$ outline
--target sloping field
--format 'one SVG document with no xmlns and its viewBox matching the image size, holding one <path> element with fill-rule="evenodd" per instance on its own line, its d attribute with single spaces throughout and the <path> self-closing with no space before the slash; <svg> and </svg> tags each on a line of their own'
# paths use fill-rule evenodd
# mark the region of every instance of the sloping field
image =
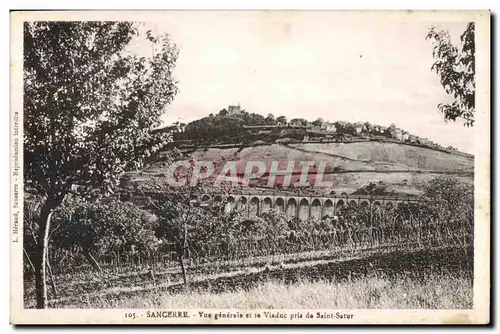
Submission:
<svg viewBox="0 0 500 334">
<path fill-rule="evenodd" d="M 199 160 L 213 160 L 221 157 L 228 160 L 261 161 L 275 160 L 314 161 L 325 160 L 328 165 L 341 167 L 345 170 L 406 170 L 446 172 L 473 171 L 474 161 L 472 157 L 402 144 L 373 142 L 355 142 L 351 143 L 311 143 L 289 144 L 277 144 L 245 147 L 241 149 L 233 148 L 222 149 L 216 148 L 197 149 L 189 154 Z"/>
<path fill-rule="evenodd" d="M 385 183 L 390 190 L 403 194 L 418 195 L 428 181 L 439 175 L 452 175 L 471 180 L 473 179 L 474 165 L 474 157 L 461 153 L 448 152 L 398 143 L 386 142 L 366 141 L 364 142 L 336 143 L 309 143 L 277 144 L 227 148 L 209 147 L 185 151 L 187 155 L 199 161 L 212 161 L 220 159 L 227 161 L 236 161 L 237 171 L 241 178 L 244 171 L 246 163 L 250 161 L 264 162 L 268 171 L 273 161 L 279 161 L 279 169 L 285 169 L 288 161 L 294 161 L 295 165 L 292 183 L 299 181 L 302 167 L 299 161 L 313 161 L 314 165 L 309 170 L 309 182 L 313 184 L 320 169 L 320 162 L 325 163 L 324 180 L 333 182 L 332 187 L 325 189 L 317 189 L 318 193 L 329 193 L 333 190 L 339 194 L 343 192 L 350 193 L 372 182 Z M 160 161 L 150 163 L 141 177 L 160 176 L 166 172 L 166 165 Z M 250 183 L 252 187 L 269 187 L 266 173 L 261 178 Z"/>
<path fill-rule="evenodd" d="M 382 166 L 389 166 L 395 169 L 404 168 L 422 170 L 445 171 L 451 171 L 468 170 L 472 172 L 474 160 L 463 155 L 443 152 L 426 148 L 394 143 L 366 142 L 355 142 L 351 143 L 315 143 L 291 144 L 290 146 L 305 150 L 311 152 L 325 153 L 326 155 L 333 154 L 357 161 L 361 161 Z"/>
</svg>

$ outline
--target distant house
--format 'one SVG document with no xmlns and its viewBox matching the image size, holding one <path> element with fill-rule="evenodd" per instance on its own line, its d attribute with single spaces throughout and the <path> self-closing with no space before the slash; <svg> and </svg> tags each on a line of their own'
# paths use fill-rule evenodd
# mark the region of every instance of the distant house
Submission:
<svg viewBox="0 0 500 334">
<path fill-rule="evenodd" d="M 397 128 L 396 128 L 394 132 L 394 134 L 395 138 L 401 141 L 403 140 L 403 131 L 401 129 Z"/>
<path fill-rule="evenodd" d="M 337 131 L 336 125 L 333 123 L 325 123 L 325 126 L 327 131 L 332 133 L 336 133 Z"/>
<path fill-rule="evenodd" d="M 358 135 L 362 133 L 360 132 L 363 132 L 364 128 L 364 125 L 360 123 L 356 123 L 355 126 L 356 135 L 357 133 Z"/>
<path fill-rule="evenodd" d="M 408 141 L 410 137 L 410 134 L 407 132 L 405 130 L 402 134 L 402 139 L 400 140 L 404 141 Z"/>
</svg>

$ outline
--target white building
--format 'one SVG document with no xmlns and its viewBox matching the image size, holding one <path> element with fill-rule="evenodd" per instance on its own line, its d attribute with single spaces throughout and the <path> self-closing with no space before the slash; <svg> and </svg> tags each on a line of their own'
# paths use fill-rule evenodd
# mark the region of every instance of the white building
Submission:
<svg viewBox="0 0 500 334">
<path fill-rule="evenodd" d="M 335 124 L 331 123 L 325 123 L 326 129 L 329 132 L 335 133 L 337 132 L 337 128 L 336 128 Z"/>
</svg>

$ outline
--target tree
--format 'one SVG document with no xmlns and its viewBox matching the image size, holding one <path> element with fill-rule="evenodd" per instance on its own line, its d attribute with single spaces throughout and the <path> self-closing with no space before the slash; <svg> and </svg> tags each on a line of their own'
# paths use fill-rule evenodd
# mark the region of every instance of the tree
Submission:
<svg viewBox="0 0 500 334">
<path fill-rule="evenodd" d="M 276 118 L 276 121 L 279 123 L 281 123 L 281 125 L 286 125 L 287 123 L 287 118 L 284 116 L 280 116 Z"/>
<path fill-rule="evenodd" d="M 311 123 L 313 126 L 318 127 L 322 127 L 324 123 L 324 120 L 321 118 L 319 118 L 317 119 Z"/>
<path fill-rule="evenodd" d="M 365 121 L 364 126 L 366 130 L 367 134 L 371 134 L 373 129 L 373 125 L 371 123 L 367 122 L 366 123 Z"/>
<path fill-rule="evenodd" d="M 386 137 L 390 138 L 397 139 L 397 126 L 393 123 L 391 123 L 389 127 L 386 128 L 385 133 Z"/>
<path fill-rule="evenodd" d="M 149 31 L 144 34 L 131 22 L 44 22 L 24 23 L 24 175 L 26 191 L 38 193 L 44 198 L 40 213 L 37 249 L 35 261 L 35 277 L 37 308 L 47 308 L 46 273 L 46 260 L 51 217 L 74 186 L 78 187 L 75 193 L 84 197 L 95 197 L 110 194 L 123 172 L 141 166 L 144 159 L 170 141 L 171 134 L 160 131 L 153 133 L 152 129 L 160 125 L 159 118 L 178 92 L 177 83 L 172 74 L 179 51 L 167 35 L 156 37 Z M 148 58 L 136 56 L 125 50 L 133 38 L 145 38 L 155 52 Z"/>
<path fill-rule="evenodd" d="M 246 113 L 243 109 L 240 114 L 242 115 L 246 125 L 262 125 L 266 124 L 265 119 L 265 117 L 259 114 L 253 113 Z"/>
<path fill-rule="evenodd" d="M 436 31 L 435 27 L 431 27 L 426 38 L 431 40 L 433 44 L 433 56 L 436 60 L 430 69 L 439 75 L 441 83 L 447 94 L 451 95 L 455 100 L 452 104 L 440 103 L 437 108 L 444 114 L 445 120 L 450 120 L 454 121 L 458 118 L 463 118 L 465 126 L 473 126 L 475 113 L 475 27 L 474 22 L 469 22 L 465 30 L 460 37 L 461 43 L 458 47 L 452 44 L 449 33 L 446 30 Z"/>
<path fill-rule="evenodd" d="M 430 181 L 426 186 L 421 199 L 422 205 L 426 210 L 430 217 L 439 223 L 455 227 L 458 225 L 468 226 L 472 229 L 474 220 L 474 190 L 473 183 L 456 177 L 444 176 L 440 176 Z"/>
<path fill-rule="evenodd" d="M 227 116 L 228 114 L 227 108 L 226 110 L 225 108 L 220 110 L 218 115 L 221 116 Z"/>
<path fill-rule="evenodd" d="M 185 180 L 184 184 L 178 186 L 165 182 L 151 180 L 141 186 L 139 190 L 147 201 L 146 207 L 158 217 L 157 237 L 172 245 L 177 257 L 185 285 L 188 281 L 185 264 L 185 258 L 187 254 L 192 252 L 200 256 L 206 255 L 203 250 L 207 245 L 220 243 L 221 236 L 232 231 L 232 228 L 228 225 L 238 217 L 238 212 L 228 209 L 227 194 L 229 189 L 223 184 L 215 186 L 211 178 L 200 178 L 194 185 L 192 181 L 196 164 L 193 160 L 188 166 L 180 166 L 174 172 L 173 178 L 178 182 Z M 222 161 L 213 161 L 217 168 Z M 201 174 L 208 170 L 199 170 Z M 225 242 L 226 246 L 226 251 L 228 242 Z"/>
<path fill-rule="evenodd" d="M 353 136 L 357 134 L 356 131 L 356 127 L 354 123 L 351 123 L 345 122 L 343 128 L 342 127 L 340 128 L 344 130 L 342 132 L 346 134 L 353 135 Z"/>
<path fill-rule="evenodd" d="M 237 117 L 229 116 L 224 116 L 222 117 L 218 117 L 214 119 L 213 127 L 211 129 L 213 132 L 213 137 L 214 139 L 226 142 L 238 142 L 240 139 L 243 132 L 243 120 Z"/>
<path fill-rule="evenodd" d="M 288 231 L 287 217 L 286 214 L 278 209 L 272 209 L 267 212 L 262 214 L 261 217 L 265 220 L 266 224 L 263 235 L 262 237 L 266 237 L 272 239 L 277 239 L 281 235 L 286 235 Z"/>
<path fill-rule="evenodd" d="M 204 117 L 204 118 L 188 123 L 185 129 L 185 137 L 189 139 L 202 140 L 213 139 L 215 135 L 213 130 L 214 126 L 214 122 L 215 118 L 213 117 Z"/>
<path fill-rule="evenodd" d="M 51 240 L 58 249 L 73 249 L 77 246 L 93 269 L 100 272 L 101 268 L 95 259 L 95 255 L 107 255 L 117 261 L 120 254 L 134 255 L 134 250 L 138 254 L 150 255 L 158 248 L 158 240 L 153 233 L 156 227 L 156 217 L 141 209 L 131 202 L 123 202 L 113 197 L 97 201 L 83 201 L 78 198 L 67 199 L 53 222 L 55 226 L 51 233 Z"/>
<path fill-rule="evenodd" d="M 308 125 L 309 123 L 306 119 L 300 118 L 295 118 L 290 121 L 290 124 L 298 126 L 304 126 L 304 127 Z"/>
<path fill-rule="evenodd" d="M 269 113 L 266 118 L 265 120 L 265 124 L 268 125 L 272 125 L 276 124 L 276 120 L 273 114 L 271 113 Z"/>
</svg>

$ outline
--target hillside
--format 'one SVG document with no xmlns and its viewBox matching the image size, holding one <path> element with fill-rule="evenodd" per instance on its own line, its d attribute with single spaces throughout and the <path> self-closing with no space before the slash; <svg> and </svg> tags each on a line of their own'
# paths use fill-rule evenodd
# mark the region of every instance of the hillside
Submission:
<svg viewBox="0 0 500 334">
<path fill-rule="evenodd" d="M 294 174 L 292 178 L 292 184 L 300 179 L 300 161 L 313 161 L 315 165 L 310 168 L 308 180 L 314 183 L 318 169 L 319 162 L 324 161 L 326 165 L 324 179 L 333 182 L 332 187 L 328 188 L 315 189 L 315 193 L 334 194 L 346 193 L 350 194 L 371 183 L 383 184 L 389 190 L 397 194 L 410 195 L 418 195 L 422 190 L 426 182 L 439 175 L 453 175 L 473 181 L 474 163 L 473 156 L 457 152 L 449 152 L 400 143 L 373 141 L 332 143 L 300 143 L 278 144 L 263 144 L 251 146 L 211 146 L 181 150 L 188 156 L 199 161 L 212 161 L 219 160 L 236 162 L 238 174 L 243 172 L 247 161 L 263 161 L 269 170 L 272 161 L 279 161 L 281 166 L 289 161 L 295 161 Z M 168 169 L 162 158 L 170 153 L 164 151 L 142 171 L 131 175 L 130 183 L 136 182 L 153 177 L 162 179 Z M 260 179 L 251 181 L 249 186 L 245 191 L 255 191 L 267 189 L 267 177 L 265 173 Z"/>
</svg>

